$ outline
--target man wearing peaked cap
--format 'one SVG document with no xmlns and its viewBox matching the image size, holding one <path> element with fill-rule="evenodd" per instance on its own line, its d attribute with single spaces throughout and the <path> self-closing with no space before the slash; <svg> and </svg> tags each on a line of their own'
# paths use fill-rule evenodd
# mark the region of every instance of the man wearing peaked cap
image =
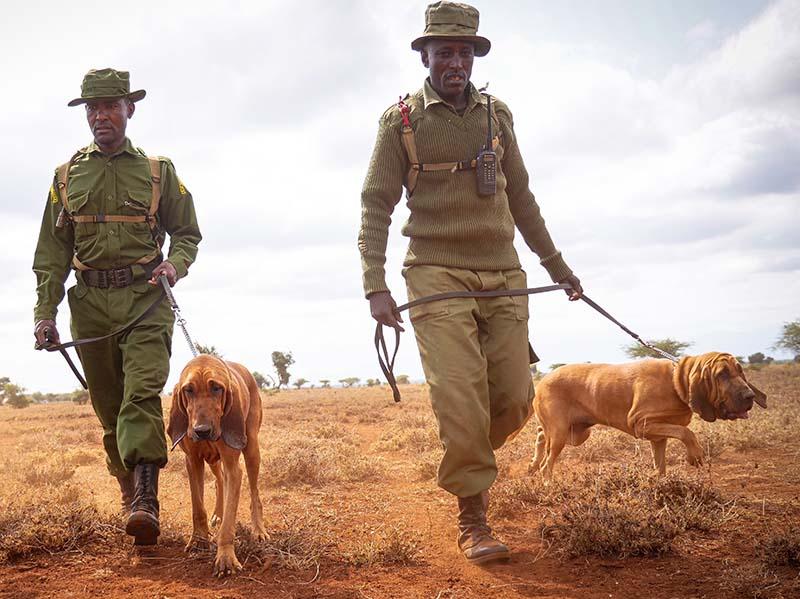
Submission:
<svg viewBox="0 0 800 599">
<path fill-rule="evenodd" d="M 37 279 L 34 334 L 39 347 L 60 342 L 56 321 L 57 309 L 65 294 L 64 284 L 71 269 L 75 269 L 75 284 L 67 291 L 73 339 L 99 337 L 113 332 L 143 313 L 158 297 L 157 278 L 164 274 L 172 285 L 185 276 L 194 261 L 201 238 L 192 197 L 178 178 L 171 160 L 161 157 L 150 157 L 130 142 L 125 132 L 137 102 L 145 97 L 145 90 L 130 91 L 129 72 L 110 69 L 89 70 L 83 80 L 80 97 L 68 102 L 69 106 L 83 105 L 94 142 L 77 151 L 69 161 L 57 168 L 46 201 L 33 266 Z M 109 472 L 119 480 L 123 510 L 128 516 L 126 530 L 139 545 L 155 544 L 159 534 L 158 471 L 168 462 L 160 396 L 168 375 L 174 317 L 168 304 L 163 301 L 150 315 L 134 327 L 113 338 L 79 346 L 77 350 L 88 384 L 91 402 L 103 428 L 103 441 Z M 161 253 L 166 234 L 171 238 L 167 259 Z"/>
<path fill-rule="evenodd" d="M 362 261 L 364 290 L 374 319 L 402 331 L 400 315 L 386 282 L 384 264 L 391 215 L 405 187 L 410 215 L 401 232 L 410 239 L 403 272 L 410 300 L 449 291 L 486 291 L 528 287 L 513 241 L 516 228 L 554 282 L 570 284 L 569 300 L 577 300 L 582 292 L 579 279 L 572 273 L 551 238 L 529 185 L 529 179 L 514 132 L 512 114 L 505 103 L 480 93 L 470 81 L 474 57 L 486 55 L 492 46 L 487 38 L 478 35 L 479 12 L 467 4 L 441 1 L 427 6 L 424 33 L 412 42 L 429 74 L 422 88 L 385 112 L 379 122 L 378 135 L 362 191 L 362 219 L 358 242 Z M 497 474 L 494 451 L 521 430 L 532 413 L 533 388 L 529 365 L 536 359 L 528 343 L 528 297 L 441 300 L 412 308 L 410 314 L 445 453 L 438 471 L 438 484 L 458 498 L 458 547 L 469 563 L 483 563 L 508 558 L 509 549 L 495 538 L 486 520 L 490 488 Z M 496 167 L 495 180 L 489 180 L 478 159 L 488 151 Z M 493 136 L 489 143 L 489 117 Z"/>
</svg>

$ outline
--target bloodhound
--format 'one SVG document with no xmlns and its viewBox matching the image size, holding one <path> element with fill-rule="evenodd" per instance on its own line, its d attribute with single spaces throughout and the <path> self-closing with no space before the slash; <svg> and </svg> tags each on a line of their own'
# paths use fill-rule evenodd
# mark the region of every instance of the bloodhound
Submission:
<svg viewBox="0 0 800 599">
<path fill-rule="evenodd" d="M 191 360 L 183 370 L 174 390 L 167 432 L 174 446 L 179 443 L 185 453 L 192 503 L 193 535 L 185 550 L 210 549 L 208 521 L 203 499 L 204 485 L 204 463 L 208 463 L 216 481 L 216 502 L 211 524 L 220 524 L 213 575 L 223 576 L 243 568 L 236 557 L 233 544 L 242 477 L 239 457 L 243 452 L 250 490 L 252 525 L 257 538 L 266 539 L 262 513 L 262 506 L 257 487 L 260 462 L 258 435 L 262 419 L 261 399 L 257 384 L 252 375 L 244 366 L 209 355 L 203 354 Z"/>
<path fill-rule="evenodd" d="M 665 452 L 668 437 L 678 439 L 686 446 L 689 464 L 698 465 L 702 463 L 703 452 L 693 432 L 687 428 L 694 412 L 705 421 L 747 419 L 754 402 L 766 409 L 766 395 L 746 380 L 744 372 L 735 358 L 727 353 L 710 352 L 701 355 L 684 357 L 676 364 L 664 359 L 642 361 L 620 365 L 598 364 L 575 364 L 562 366 L 541 379 L 536 388 L 534 408 L 538 423 L 535 454 L 530 468 L 539 470 L 547 477 L 552 476 L 553 466 L 566 443 L 577 446 L 588 440 L 592 425 L 602 424 L 650 441 L 655 466 L 661 476 L 666 473 Z"/>
</svg>

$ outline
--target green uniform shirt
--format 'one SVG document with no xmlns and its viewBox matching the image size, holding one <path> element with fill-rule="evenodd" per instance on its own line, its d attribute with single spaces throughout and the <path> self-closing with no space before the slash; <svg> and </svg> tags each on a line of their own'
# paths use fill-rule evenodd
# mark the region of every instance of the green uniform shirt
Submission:
<svg viewBox="0 0 800 599">
<path fill-rule="evenodd" d="M 192 197 L 177 177 L 174 166 L 168 158 L 161 158 L 161 198 L 157 214 L 158 226 L 155 238 L 148 223 L 67 223 L 61 228 L 55 226 L 63 205 L 57 191 L 55 176 L 45 207 L 33 267 L 37 277 L 37 302 L 34 312 L 34 320 L 55 319 L 58 306 L 64 297 L 64 284 L 69 273 L 73 255 L 89 268 L 103 270 L 127 266 L 146 256 L 157 253 L 167 233 L 171 236 L 168 258 L 175 268 L 179 277 L 185 276 L 197 253 L 197 247 L 201 239 Z M 149 212 L 152 193 L 152 182 L 147 155 L 126 139 L 123 147 L 113 155 L 107 156 L 93 143 L 79 151 L 70 170 L 67 189 L 69 212 L 74 215 L 143 215 Z"/>
<path fill-rule="evenodd" d="M 514 131 L 511 112 L 505 103 L 493 98 L 494 132 L 499 135 L 497 178 L 497 193 L 491 197 L 478 196 L 475 170 L 420 172 L 414 191 L 408 199 L 410 217 L 401 232 L 410 239 L 405 266 L 424 264 L 475 270 L 507 270 L 519 268 L 520 262 L 513 244 L 515 225 L 528 245 L 535 252 L 554 281 L 561 281 L 572 273 L 551 240 L 535 199 L 529 188 L 529 177 L 521 156 Z M 391 106 L 380 119 L 377 139 L 362 192 L 362 222 L 358 240 L 362 261 L 365 294 L 387 290 L 384 267 L 388 233 L 392 213 L 402 194 L 409 168 L 409 161 L 401 140 L 401 115 L 396 106 Z M 468 104 L 462 116 L 440 97 L 426 80 L 423 88 L 405 100 L 412 109 L 410 115 L 420 163 L 456 162 L 474 159 L 486 143 L 487 133 L 486 99 L 471 83 L 468 89 Z"/>
</svg>

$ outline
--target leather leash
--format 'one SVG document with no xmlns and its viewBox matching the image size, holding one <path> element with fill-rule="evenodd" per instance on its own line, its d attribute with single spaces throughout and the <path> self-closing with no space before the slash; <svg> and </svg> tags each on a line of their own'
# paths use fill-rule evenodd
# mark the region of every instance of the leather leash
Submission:
<svg viewBox="0 0 800 599">
<path fill-rule="evenodd" d="M 162 288 L 161 292 L 156 300 L 151 304 L 141 314 L 118 329 L 108 334 L 100 336 L 71 341 L 59 344 L 36 344 L 34 349 L 52 352 L 57 351 L 61 353 L 64 358 L 84 389 L 89 389 L 85 379 L 66 351 L 66 349 L 79 346 L 106 340 L 126 332 L 134 327 L 152 314 L 166 296 L 166 291 Z M 49 341 L 49 335 L 46 335 L 46 340 Z M 159 278 L 167 279 L 163 275 Z"/>
<path fill-rule="evenodd" d="M 448 299 L 467 298 L 513 297 L 531 295 L 560 290 L 572 290 L 571 286 L 567 284 L 556 284 L 547 286 L 531 288 L 484 291 L 458 291 L 448 292 L 422 297 L 397 307 L 396 312 L 402 312 L 414 307 L 425 304 Z M 394 366 L 400 343 L 400 331 L 395 328 L 395 347 L 390 358 L 388 348 L 383 333 L 383 327 L 382 323 L 377 323 L 374 340 L 380 367 L 386 379 L 392 390 L 394 402 L 399 402 L 401 397 L 394 373 Z M 598 304 L 585 295 L 580 298 L 600 314 L 614 323 L 639 343 L 673 362 L 678 362 L 678 358 L 642 340 L 640 336 L 632 331 L 616 319 Z"/>
</svg>

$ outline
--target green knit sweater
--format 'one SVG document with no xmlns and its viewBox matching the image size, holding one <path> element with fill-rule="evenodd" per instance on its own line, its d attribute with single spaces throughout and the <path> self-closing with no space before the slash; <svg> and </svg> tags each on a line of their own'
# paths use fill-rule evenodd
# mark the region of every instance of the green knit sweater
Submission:
<svg viewBox="0 0 800 599">
<path fill-rule="evenodd" d="M 407 202 L 411 215 L 401 230 L 410 240 L 404 266 L 434 265 L 475 270 L 507 270 L 521 267 L 513 244 L 515 224 L 555 283 L 572 274 L 549 235 L 535 199 L 528 186 L 529 178 L 518 147 L 510 111 L 503 102 L 493 99 L 492 106 L 500 141 L 498 149 L 497 192 L 493 197 L 478 196 L 475 170 L 421 172 L 414 190 Z M 362 219 L 358 242 L 362 260 L 364 290 L 366 295 L 387 290 L 384 264 L 391 215 L 402 194 L 409 168 L 409 161 L 401 140 L 401 116 L 397 107 L 392 105 L 380 119 L 377 139 L 362 192 Z M 470 83 L 468 105 L 462 116 L 441 99 L 426 80 L 423 88 L 405 100 L 411 108 L 410 120 L 414 130 L 419 161 L 423 163 L 457 162 L 475 158 L 487 139 L 486 99 Z"/>
</svg>

